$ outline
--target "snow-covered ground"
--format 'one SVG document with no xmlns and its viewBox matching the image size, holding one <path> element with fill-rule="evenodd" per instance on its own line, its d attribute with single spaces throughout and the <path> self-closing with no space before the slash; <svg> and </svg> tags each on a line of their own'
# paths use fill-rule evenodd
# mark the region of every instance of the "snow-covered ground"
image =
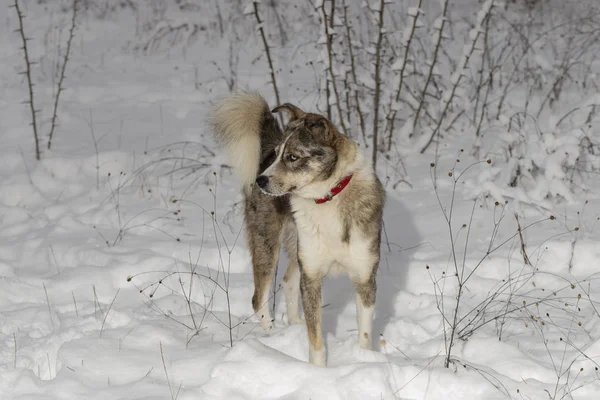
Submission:
<svg viewBox="0 0 600 400">
<path fill-rule="evenodd" d="M 0 399 L 506 399 L 600 398 L 600 287 L 598 266 L 600 262 L 600 208 L 593 174 L 588 183 L 590 201 L 557 206 L 553 211 L 518 208 L 521 227 L 543 220 L 522 233 L 530 264 L 525 265 L 512 204 L 483 207 L 469 199 L 478 174 L 490 165 L 478 164 L 458 183 L 452 211 L 457 265 L 470 278 L 462 289 L 458 320 L 467 340 L 455 339 L 449 369 L 443 366 L 456 302 L 457 288 L 448 227 L 430 178 L 432 155 L 412 155 L 405 160 L 412 187 L 388 191 L 374 331 L 380 335 L 372 352 L 360 349 L 357 342 L 354 291 L 347 277 L 328 278 L 324 286 L 323 315 L 329 366 L 325 369 L 308 364 L 306 327 L 286 325 L 282 292 L 276 291 L 275 330 L 265 334 L 255 322 L 251 305 L 253 289 L 251 265 L 244 239 L 238 185 L 210 136 L 208 120 L 213 101 L 227 92 L 219 70 L 208 61 L 221 58 L 220 49 L 201 42 L 186 50 L 145 55 L 131 50 L 135 27 L 130 13 L 117 13 L 105 19 L 84 15 L 78 28 L 52 151 L 45 148 L 51 110 L 52 80 L 57 25 L 64 26 L 70 15 L 28 0 L 26 26 L 30 31 L 32 51 L 42 60 L 35 68 L 43 153 L 41 161 L 34 160 L 29 110 L 20 102 L 26 98 L 19 39 L 12 9 L 6 9 L 1 28 L 0 155 Z M 470 142 L 457 140 L 443 145 L 438 165 L 438 198 L 449 216 L 455 176 L 475 161 L 463 153 L 452 177 L 448 177 L 460 148 Z M 241 65 L 239 80 L 273 98 L 263 60 Z M 312 98 L 283 89 L 285 101 L 299 102 L 308 109 Z M 286 255 L 281 256 L 278 286 L 286 264 Z"/>
</svg>

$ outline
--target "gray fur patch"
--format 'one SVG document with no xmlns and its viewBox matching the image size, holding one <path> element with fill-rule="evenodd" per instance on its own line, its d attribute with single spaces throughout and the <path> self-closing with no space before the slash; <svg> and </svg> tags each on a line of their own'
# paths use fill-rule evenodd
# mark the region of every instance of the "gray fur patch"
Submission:
<svg viewBox="0 0 600 400">
<path fill-rule="evenodd" d="M 376 300 L 376 283 L 377 263 L 372 267 L 372 271 L 369 279 L 365 282 L 355 283 L 356 291 L 365 307 L 370 307 L 374 305 Z"/>
<path fill-rule="evenodd" d="M 339 202 L 339 217 L 343 225 L 342 241 L 346 243 L 350 242 L 350 232 L 353 226 L 358 228 L 365 237 L 373 238 L 371 249 L 373 255 L 378 261 L 380 250 L 380 242 L 382 225 L 383 211 L 385 200 L 385 190 L 376 175 L 372 181 L 358 183 L 351 181 L 343 193 L 352 200 Z"/>
</svg>

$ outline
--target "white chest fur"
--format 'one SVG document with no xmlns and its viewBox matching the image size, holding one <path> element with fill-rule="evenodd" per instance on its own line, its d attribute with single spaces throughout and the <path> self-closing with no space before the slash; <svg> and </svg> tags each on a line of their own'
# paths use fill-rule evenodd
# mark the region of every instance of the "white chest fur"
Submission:
<svg viewBox="0 0 600 400">
<path fill-rule="evenodd" d="M 302 268 L 310 275 L 317 274 L 322 276 L 332 273 L 347 272 L 351 277 L 363 280 L 368 278 L 375 260 L 371 248 L 372 238 L 367 237 L 355 226 L 351 224 L 349 238 L 347 242 L 343 240 L 345 226 L 337 204 L 342 198 L 335 198 L 331 201 L 323 204 L 317 204 L 312 200 L 293 197 L 291 203 L 298 231 L 299 249 L 299 254 L 302 261 Z"/>
</svg>

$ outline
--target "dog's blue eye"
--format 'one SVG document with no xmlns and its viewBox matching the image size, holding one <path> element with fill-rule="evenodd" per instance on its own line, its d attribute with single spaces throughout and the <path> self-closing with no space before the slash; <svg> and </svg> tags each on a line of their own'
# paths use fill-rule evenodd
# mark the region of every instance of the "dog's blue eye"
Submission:
<svg viewBox="0 0 600 400">
<path fill-rule="evenodd" d="M 289 161 L 293 162 L 298 160 L 298 157 L 296 155 L 292 154 L 288 154 L 288 156 L 287 157 Z"/>
</svg>

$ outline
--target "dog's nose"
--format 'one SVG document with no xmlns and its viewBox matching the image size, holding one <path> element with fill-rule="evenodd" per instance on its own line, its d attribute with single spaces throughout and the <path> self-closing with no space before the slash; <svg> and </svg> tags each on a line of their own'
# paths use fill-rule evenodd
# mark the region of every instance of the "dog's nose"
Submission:
<svg viewBox="0 0 600 400">
<path fill-rule="evenodd" d="M 256 180 L 256 184 L 261 188 L 263 189 L 267 186 L 269 179 L 267 176 L 261 175 L 259 176 L 258 176 Z"/>
</svg>

